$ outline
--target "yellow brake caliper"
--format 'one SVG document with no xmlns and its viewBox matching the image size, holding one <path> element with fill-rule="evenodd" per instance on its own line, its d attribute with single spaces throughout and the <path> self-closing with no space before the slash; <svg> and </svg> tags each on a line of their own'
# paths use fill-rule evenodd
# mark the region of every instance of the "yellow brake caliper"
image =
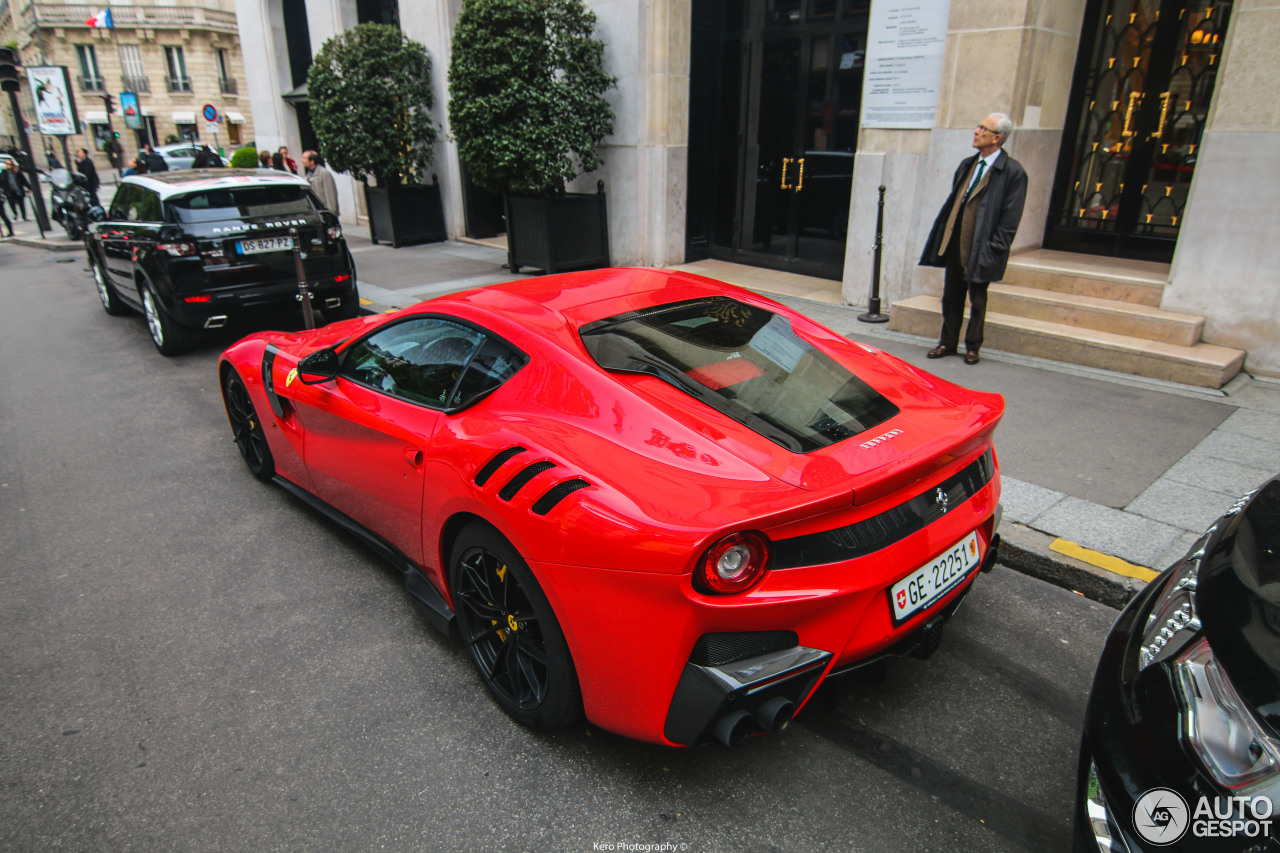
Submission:
<svg viewBox="0 0 1280 853">
<path fill-rule="evenodd" d="M 496 572 L 499 581 L 505 583 L 505 578 L 508 568 L 504 563 Z M 496 632 L 500 640 L 505 643 L 508 637 L 508 628 L 503 628 L 499 627 Z M 513 615 L 508 615 L 508 626 L 511 632 L 515 632 L 518 627 Z M 495 620 L 491 620 L 492 625 L 497 626 L 499 623 Z M 488 602 L 492 606 L 497 606 L 492 602 Z"/>
</svg>

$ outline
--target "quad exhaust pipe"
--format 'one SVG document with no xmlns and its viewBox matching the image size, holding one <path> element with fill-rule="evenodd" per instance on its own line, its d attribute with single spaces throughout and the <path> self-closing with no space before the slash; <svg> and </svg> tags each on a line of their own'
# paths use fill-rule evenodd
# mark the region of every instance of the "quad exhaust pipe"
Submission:
<svg viewBox="0 0 1280 853">
<path fill-rule="evenodd" d="M 205 322 L 203 327 L 206 329 L 217 329 L 225 327 L 228 321 L 227 315 L 217 315 L 209 317 Z"/>
</svg>

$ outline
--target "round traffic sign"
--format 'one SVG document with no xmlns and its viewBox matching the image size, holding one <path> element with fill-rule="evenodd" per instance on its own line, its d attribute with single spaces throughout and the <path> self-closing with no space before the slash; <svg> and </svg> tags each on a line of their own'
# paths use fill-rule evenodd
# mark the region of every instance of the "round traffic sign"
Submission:
<svg viewBox="0 0 1280 853">
<path fill-rule="evenodd" d="M 207 122 L 216 122 L 218 118 L 218 110 L 211 104 L 207 104 L 202 107 L 203 116 Z"/>
</svg>

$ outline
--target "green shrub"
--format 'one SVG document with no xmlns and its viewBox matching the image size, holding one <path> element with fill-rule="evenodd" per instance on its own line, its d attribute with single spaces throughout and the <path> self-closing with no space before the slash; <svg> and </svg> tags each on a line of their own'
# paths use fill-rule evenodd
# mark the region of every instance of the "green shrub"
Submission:
<svg viewBox="0 0 1280 853">
<path fill-rule="evenodd" d="M 311 119 L 321 154 L 332 169 L 349 173 L 359 181 L 372 174 L 380 187 L 423 182 L 432 160 L 437 129 L 429 113 L 434 101 L 430 83 L 431 61 L 425 48 L 393 26 L 364 23 L 325 42 L 308 71 L 308 89 Z"/>
<path fill-rule="evenodd" d="M 592 37 L 596 18 L 579 0 L 464 0 L 453 38 L 449 82 L 450 127 L 473 182 L 493 192 L 534 195 L 563 192 L 565 182 L 602 164 L 595 149 L 613 129 L 613 112 L 603 94 L 617 83 L 604 69 L 604 42 Z"/>
<path fill-rule="evenodd" d="M 258 164 L 258 157 L 256 148 L 253 146 L 246 146 L 235 151 L 230 159 L 230 165 L 234 168 L 256 168 Z"/>
</svg>

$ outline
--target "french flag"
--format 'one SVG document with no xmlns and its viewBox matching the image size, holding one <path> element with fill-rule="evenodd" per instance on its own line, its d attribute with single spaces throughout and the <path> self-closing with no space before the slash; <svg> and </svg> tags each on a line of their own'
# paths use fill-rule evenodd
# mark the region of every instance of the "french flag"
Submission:
<svg viewBox="0 0 1280 853">
<path fill-rule="evenodd" d="M 101 10 L 95 15 L 85 20 L 85 25 L 89 27 L 108 28 L 113 28 L 112 16 L 109 7 Z"/>
</svg>

